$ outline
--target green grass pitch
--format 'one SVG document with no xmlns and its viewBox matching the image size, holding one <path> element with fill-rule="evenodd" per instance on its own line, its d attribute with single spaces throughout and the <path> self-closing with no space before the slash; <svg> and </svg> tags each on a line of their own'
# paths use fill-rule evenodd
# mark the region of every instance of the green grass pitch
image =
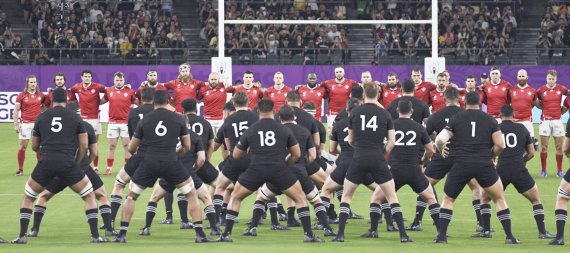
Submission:
<svg viewBox="0 0 570 253">
<path fill-rule="evenodd" d="M 435 231 L 427 210 L 424 216 L 424 232 L 408 232 L 414 242 L 410 244 L 400 244 L 398 233 L 385 233 L 385 225 L 381 224 L 379 230 L 380 239 L 367 239 L 359 238 L 360 234 L 366 232 L 369 227 L 366 220 L 349 220 L 346 233 L 346 242 L 341 244 L 330 242 L 330 237 L 325 244 L 302 244 L 302 228 L 295 228 L 290 231 L 270 231 L 266 220 L 259 230 L 259 236 L 254 238 L 241 236 L 251 215 L 253 195 L 243 202 L 239 217 L 239 223 L 234 227 L 233 243 L 225 243 L 197 244 L 193 243 L 194 231 L 178 229 L 179 217 L 175 203 L 174 208 L 175 225 L 162 225 L 157 222 L 165 216 L 164 205 L 160 202 L 150 238 L 138 236 L 138 231 L 144 224 L 145 208 L 152 189 L 147 189 L 139 199 L 129 231 L 127 244 L 90 244 L 88 227 L 80 198 L 70 190 L 66 190 L 52 199 L 48 206 L 38 238 L 30 238 L 27 245 L 0 245 L 0 252 L 98 252 L 277 252 L 370 252 L 377 249 L 386 252 L 534 252 L 563 249 L 547 245 L 548 240 L 537 240 L 537 231 L 530 203 L 511 186 L 505 194 L 511 211 L 513 233 L 524 242 L 520 245 L 505 245 L 502 227 L 493 212 L 492 226 L 496 231 L 492 239 L 471 239 L 476 223 L 471 202 L 471 195 L 467 186 L 455 204 L 453 220 L 449 228 L 449 245 L 434 245 Z M 16 151 L 18 141 L 11 124 L 0 124 L 0 160 L 3 164 L 0 170 L 0 236 L 8 240 L 15 238 L 19 231 L 19 207 L 23 192 L 24 185 L 35 164 L 35 154 L 28 148 L 24 173 L 25 177 L 14 177 L 17 167 Z M 560 179 L 555 176 L 556 167 L 553 141 L 551 140 L 548 161 L 549 176 L 545 178 L 536 177 L 540 169 L 540 160 L 539 156 L 530 161 L 528 168 L 539 186 L 544 207 L 546 227 L 549 232 L 555 233 L 554 208 L 556 194 Z M 398 194 L 407 225 L 414 219 L 416 196 L 409 187 L 404 187 Z M 371 192 L 360 186 L 351 206 L 355 212 L 368 218 L 368 209 Z M 110 195 L 116 173 L 122 165 L 123 151 L 119 148 L 112 176 L 101 176 Z M 106 165 L 107 143 L 103 134 L 99 144 L 101 171 Z M 436 186 L 439 195 L 442 195 L 443 181 Z M 217 153 L 213 159 L 216 165 L 221 159 Z M 564 171 L 569 163 L 564 161 Z M 316 233 L 322 237 L 322 231 Z"/>
</svg>

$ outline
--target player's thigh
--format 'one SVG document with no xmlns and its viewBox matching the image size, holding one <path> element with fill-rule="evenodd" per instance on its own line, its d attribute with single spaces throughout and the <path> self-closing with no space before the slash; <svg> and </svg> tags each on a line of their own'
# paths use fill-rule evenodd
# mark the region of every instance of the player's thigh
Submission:
<svg viewBox="0 0 570 253">
<path fill-rule="evenodd" d="M 107 128 L 107 132 L 106 136 L 109 140 L 111 143 L 111 139 L 116 145 L 117 139 L 120 135 L 120 129 L 119 124 L 109 123 Z"/>
<path fill-rule="evenodd" d="M 100 188 L 104 186 L 103 182 L 98 174 L 93 170 L 91 166 L 87 166 L 84 168 L 82 168 L 84 172 L 88 178 L 91 182 L 94 190 L 98 190 Z"/>
<path fill-rule="evenodd" d="M 565 135 L 565 129 L 563 124 L 561 120 L 554 120 L 552 121 L 551 122 L 552 136 L 557 137 L 564 137 Z M 556 142 L 556 139 L 555 140 Z"/>
<path fill-rule="evenodd" d="M 472 177 L 471 173 L 464 169 L 459 166 L 454 165 L 454 166 L 450 171 L 447 176 L 444 187 L 444 193 L 449 197 L 453 199 L 457 199 L 463 189 L 471 179 Z"/>
<path fill-rule="evenodd" d="M 124 145 L 128 143 L 130 139 L 129 138 L 128 128 L 127 124 L 116 124 L 120 127 L 118 127 L 119 131 L 119 138 L 120 136 L 122 140 Z"/>
<path fill-rule="evenodd" d="M 165 161 L 161 162 L 162 166 L 161 165 L 162 170 L 160 173 L 161 178 L 165 179 L 168 183 L 175 186 L 188 180 L 191 176 L 189 169 L 184 166 L 179 160 L 175 161 Z"/>
<path fill-rule="evenodd" d="M 85 121 L 91 125 L 94 129 L 96 135 L 100 135 L 102 133 L 102 129 L 100 121 L 97 119 L 86 119 Z"/>
<path fill-rule="evenodd" d="M 521 121 L 523 122 L 519 122 L 529 131 L 531 137 L 534 137 L 534 126 L 532 122 L 530 121 Z"/>
<path fill-rule="evenodd" d="M 205 183 L 210 184 L 214 183 L 217 178 L 219 174 L 219 171 L 215 169 L 215 167 L 209 162 L 211 161 L 206 161 L 202 167 L 196 172 L 197 174 Z"/>
<path fill-rule="evenodd" d="M 252 192 L 255 191 L 265 183 L 267 178 L 269 177 L 270 172 L 266 171 L 268 170 L 263 168 L 257 167 L 253 167 L 248 169 L 240 175 L 237 181 L 239 184 L 248 190 Z"/>
<path fill-rule="evenodd" d="M 543 120 L 539 125 L 539 135 L 541 136 L 541 140 L 544 140 L 543 136 L 544 137 L 550 137 L 552 134 L 553 130 L 551 124 L 551 120 Z"/>
<path fill-rule="evenodd" d="M 153 186 L 157 180 L 160 176 L 159 170 L 161 165 L 160 161 L 153 159 L 145 159 L 141 161 L 138 167 L 135 171 L 131 178 L 131 182 L 137 185 L 148 188 Z"/>
<path fill-rule="evenodd" d="M 19 140 L 28 140 L 32 138 L 32 133 L 34 125 L 34 123 L 21 123 L 20 126 L 19 136 Z"/>
</svg>

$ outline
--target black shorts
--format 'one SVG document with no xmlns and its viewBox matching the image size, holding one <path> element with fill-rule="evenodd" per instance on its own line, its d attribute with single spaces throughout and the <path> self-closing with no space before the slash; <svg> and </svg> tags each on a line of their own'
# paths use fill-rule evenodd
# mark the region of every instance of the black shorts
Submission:
<svg viewBox="0 0 570 253">
<path fill-rule="evenodd" d="M 219 174 L 219 172 L 209 161 L 205 161 L 204 165 L 196 172 L 197 176 L 204 182 L 208 184 L 212 184 L 217 178 Z"/>
<path fill-rule="evenodd" d="M 496 183 L 499 178 L 494 165 L 490 160 L 486 161 L 467 159 L 463 158 L 463 159 L 456 158 L 454 164 L 447 177 L 444 188 L 445 194 L 453 199 L 457 198 L 465 186 L 471 179 L 475 178 L 482 188 L 486 188 L 491 186 Z"/>
<path fill-rule="evenodd" d="M 321 168 L 321 166 L 319 162 L 315 161 L 306 166 L 306 169 L 307 173 L 309 176 L 314 174 L 318 172 Z M 325 168 L 326 170 L 326 167 Z"/>
<path fill-rule="evenodd" d="M 350 159 L 337 159 L 336 162 L 337 164 L 335 169 L 330 175 L 331 179 L 336 183 L 340 185 L 344 185 L 344 180 L 346 176 L 346 173 L 350 165 L 352 160 Z"/>
<path fill-rule="evenodd" d="M 325 171 L 326 171 L 327 167 L 329 164 L 327 160 L 321 156 L 319 156 L 316 160 L 316 161 L 319 165 L 322 170 Z"/>
<path fill-rule="evenodd" d="M 302 188 L 303 192 L 307 195 L 312 192 L 315 188 L 316 187 L 313 181 L 311 180 L 310 180 L 305 167 L 301 165 L 295 165 L 287 168 L 287 169 L 292 171 L 295 176 L 300 183 Z M 267 186 L 269 190 L 278 195 L 280 195 L 282 189 L 280 189 L 275 185 L 271 183 L 267 183 Z"/>
<path fill-rule="evenodd" d="M 440 154 L 436 154 L 432 160 L 428 163 L 426 168 L 424 172 L 425 176 L 426 176 L 433 179 L 440 180 L 444 178 L 446 174 L 450 171 L 452 167 L 454 162 L 454 158 L 453 157 L 443 158 Z"/>
<path fill-rule="evenodd" d="M 224 170 L 222 170 L 222 174 L 233 182 L 235 183 L 243 172 L 245 172 L 248 168 L 250 163 L 250 159 L 247 157 L 245 157 L 240 159 L 236 160 L 232 158 L 227 159 L 227 161 L 225 165 Z"/>
<path fill-rule="evenodd" d="M 499 162 L 497 166 L 497 172 L 501 180 L 503 185 L 503 189 L 507 188 L 509 184 L 513 184 L 519 193 L 523 193 L 531 189 L 535 184 L 534 180 L 526 168 L 524 164 L 508 163 L 503 163 Z"/>
<path fill-rule="evenodd" d="M 124 170 L 128 176 L 132 178 L 134 176 L 135 172 L 144 158 L 144 153 L 140 151 L 138 151 L 135 155 L 131 156 L 131 157 L 128 161 L 124 166 Z"/>
<path fill-rule="evenodd" d="M 251 191 L 255 191 L 265 183 L 270 183 L 274 185 L 277 189 L 281 190 L 285 190 L 289 188 L 294 185 L 297 181 L 297 179 L 293 172 L 290 169 L 286 168 L 284 164 L 277 164 L 273 166 L 253 167 L 248 169 L 243 173 L 239 177 L 238 182 L 247 189 Z"/>
<path fill-rule="evenodd" d="M 346 174 L 346 179 L 353 183 L 357 184 L 361 184 L 365 183 L 365 180 L 369 173 L 375 183 L 381 184 L 385 183 L 389 181 L 393 178 L 388 167 L 386 162 L 383 156 L 378 154 L 372 153 L 368 153 L 364 154 L 355 154 L 349 167 Z"/>
<path fill-rule="evenodd" d="M 82 168 L 83 172 L 84 171 L 91 183 L 93 188 L 93 192 L 102 187 L 103 187 L 103 182 L 98 174 L 94 171 L 92 167 L 88 165 L 87 165 Z M 45 189 L 54 194 L 56 194 L 62 191 L 67 187 L 59 177 L 55 177 Z"/>
<path fill-rule="evenodd" d="M 167 182 L 165 179 L 161 178 L 160 177 L 159 184 L 161 188 L 162 188 L 169 193 L 174 193 L 172 192 L 176 189 L 175 185 L 173 185 Z M 192 178 L 194 183 L 194 187 L 196 190 L 200 188 L 203 184 L 202 180 L 197 176 L 196 175 L 192 175 Z"/>
<path fill-rule="evenodd" d="M 396 192 L 402 187 L 407 184 L 412 188 L 415 193 L 420 193 L 426 190 L 429 186 L 429 182 L 422 172 L 419 165 L 414 166 L 412 165 L 393 165 L 390 170 L 394 179 Z"/>
<path fill-rule="evenodd" d="M 218 164 L 218 170 L 221 172 L 225 167 L 226 165 L 227 167 L 227 162 L 228 158 L 224 159 Z"/>
<path fill-rule="evenodd" d="M 563 178 L 566 182 L 570 183 L 570 167 L 567 172 L 565 174 Z"/>
<path fill-rule="evenodd" d="M 138 185 L 146 187 L 153 187 L 153 186 L 158 178 L 163 178 L 170 184 L 174 185 L 174 186 L 179 184 L 190 178 L 190 174 L 188 169 L 184 167 L 184 166 L 179 160 L 175 161 L 161 161 L 156 159 L 150 158 L 145 158 L 140 164 L 132 178 L 132 182 Z"/>
<path fill-rule="evenodd" d="M 35 167 L 31 175 L 31 178 L 43 187 L 47 187 L 51 182 L 54 178 L 58 177 L 62 184 L 66 186 L 71 186 L 77 183 L 82 180 L 85 176 L 85 172 L 81 169 L 72 161 L 46 160 L 40 160 Z"/>
</svg>

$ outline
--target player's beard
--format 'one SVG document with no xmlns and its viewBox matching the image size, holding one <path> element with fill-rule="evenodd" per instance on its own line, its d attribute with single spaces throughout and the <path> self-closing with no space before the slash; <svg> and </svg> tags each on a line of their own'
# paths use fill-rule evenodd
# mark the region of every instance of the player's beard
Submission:
<svg viewBox="0 0 570 253">
<path fill-rule="evenodd" d="M 307 83 L 307 86 L 312 89 L 316 87 L 317 85 L 316 81 L 315 83 Z"/>
<path fill-rule="evenodd" d="M 388 83 L 388 87 L 389 89 L 393 89 L 396 88 L 397 84 L 394 84 L 392 85 Z"/>
<path fill-rule="evenodd" d="M 521 80 L 517 80 L 519 86 L 523 87 L 527 85 L 527 80 L 523 80 L 525 79 Z"/>
<path fill-rule="evenodd" d="M 147 80 L 147 85 L 151 87 L 155 87 L 157 83 L 157 81 L 152 82 Z"/>
<path fill-rule="evenodd" d="M 192 74 L 190 73 L 187 75 L 180 75 L 178 76 L 178 80 L 182 82 L 188 82 L 192 80 Z"/>
</svg>

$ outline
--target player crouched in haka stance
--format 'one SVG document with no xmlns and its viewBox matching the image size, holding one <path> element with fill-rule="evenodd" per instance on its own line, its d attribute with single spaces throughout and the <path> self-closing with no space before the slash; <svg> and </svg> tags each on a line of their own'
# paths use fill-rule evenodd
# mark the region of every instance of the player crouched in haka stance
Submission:
<svg viewBox="0 0 570 253">
<path fill-rule="evenodd" d="M 155 110 L 147 114 L 138 124 L 128 149 L 131 154 L 136 153 L 139 145 L 144 145 L 145 151 L 143 159 L 132 178 L 130 190 L 123 209 L 119 236 L 115 238 L 115 242 L 126 243 L 126 236 L 130 220 L 134 212 L 135 202 L 145 188 L 152 187 L 158 178 L 162 178 L 175 187 L 188 198 L 189 203 L 188 208 L 194 222 L 196 235 L 195 242 L 199 243 L 212 241 L 203 232 L 201 214 L 193 181 L 188 171 L 179 160 L 176 147 L 179 140 L 182 146 L 179 153 L 181 156 L 191 149 L 190 139 L 185 120 L 178 114 L 167 109 L 168 95 L 163 91 L 155 91 L 154 96 L 154 102 Z"/>
<path fill-rule="evenodd" d="M 570 168 L 565 174 L 562 180 L 558 189 L 558 193 L 556 203 L 555 216 L 557 231 L 556 238 L 552 240 L 549 244 L 552 245 L 564 245 L 564 231 L 567 215 L 567 208 L 568 202 L 570 198 Z M 563 149 L 566 156 L 570 158 L 570 119 L 566 126 L 566 132 L 563 144 Z"/>
<path fill-rule="evenodd" d="M 78 168 L 88 148 L 88 137 L 83 123 L 79 115 L 65 108 L 67 101 L 66 89 L 56 88 L 53 93 L 53 108 L 49 109 L 38 117 L 34 125 L 32 141 L 32 149 L 40 154 L 40 159 L 26 184 L 24 197 L 20 209 L 20 235 L 11 243 L 22 244 L 27 243 L 26 233 L 32 214 L 32 206 L 34 201 L 56 176 L 64 183 L 81 196 L 85 202 L 85 211 L 91 234 L 91 242 L 97 243 L 107 241 L 107 239 L 100 237 L 97 228 L 98 219 L 97 215 L 98 211 L 92 184 L 82 170 Z"/>
<path fill-rule="evenodd" d="M 309 208 L 305 200 L 302 188 L 299 181 L 287 167 L 293 165 L 301 156 L 299 145 L 292 132 L 287 127 L 280 124 L 273 119 L 274 102 L 263 98 L 258 104 L 260 113 L 258 122 L 252 125 L 244 132 L 232 153 L 234 159 L 239 160 L 248 152 L 251 160 L 250 164 L 244 173 L 240 175 L 232 193 L 226 214 L 226 228 L 219 240 L 223 242 L 232 242 L 231 235 L 234 224 L 238 217 L 241 201 L 266 183 L 272 183 L 295 202 L 298 214 L 305 233 L 304 242 L 324 242 L 311 231 Z M 270 196 L 275 193 L 265 192 L 264 196 Z"/>
<path fill-rule="evenodd" d="M 339 224 L 338 235 L 332 240 L 338 242 L 343 242 L 345 225 L 349 215 L 350 202 L 359 184 L 363 183 L 368 173 L 369 173 L 382 191 L 385 194 L 391 209 L 392 215 L 397 224 L 400 231 L 400 241 L 403 243 L 411 242 L 404 229 L 402 211 L 395 192 L 395 184 L 384 157 L 385 150 L 389 153 L 394 146 L 395 140 L 395 135 L 393 123 L 390 114 L 385 110 L 380 107 L 377 101 L 379 87 L 374 83 L 365 83 L 363 86 L 365 95 L 364 104 L 357 107 L 352 110 L 349 117 L 348 132 L 348 138 L 349 144 L 353 146 L 355 151 L 343 185 L 344 191 L 340 205 Z M 387 143 L 384 147 L 384 139 L 387 138 Z"/>
<path fill-rule="evenodd" d="M 540 199 L 538 187 L 526 168 L 526 162 L 533 158 L 535 153 L 534 145 L 531 137 L 526 127 L 522 124 L 514 122 L 514 108 L 508 104 L 501 107 L 501 122 L 499 127 L 504 137 L 506 147 L 500 155 L 496 168 L 501 180 L 504 190 L 511 182 L 520 194 L 526 197 L 532 203 L 534 216 L 537 226 L 539 239 L 550 239 L 556 237 L 546 232 L 544 221 L 544 210 Z M 481 210 L 483 231 L 473 236 L 474 237 L 491 238 L 491 233 L 490 227 L 491 207 L 489 204 L 490 198 L 489 194 L 484 194 L 482 198 Z"/>
<path fill-rule="evenodd" d="M 280 107 L 279 116 L 282 124 L 288 128 L 293 133 L 295 138 L 298 142 L 301 153 L 301 158 L 293 165 L 286 168 L 292 171 L 299 181 L 307 199 L 314 207 L 316 215 L 325 231 L 325 236 L 331 236 L 335 235 L 333 230 L 329 225 L 326 210 L 321 201 L 318 190 L 314 183 L 309 178 L 307 173 L 306 164 L 313 162 L 316 157 L 316 148 L 309 131 L 302 126 L 295 124 L 296 117 L 294 107 L 287 105 Z M 280 189 L 272 183 L 265 183 L 258 192 L 258 196 L 254 204 L 253 217 L 250 226 L 243 235 L 252 236 L 257 236 L 257 226 L 264 212 L 264 207 L 266 200 L 270 200 L 280 193 Z M 274 207 L 271 214 L 272 229 L 278 222 L 276 211 Z"/>
<path fill-rule="evenodd" d="M 99 208 L 106 232 L 106 236 L 113 236 L 117 234 L 113 230 L 110 203 L 107 197 L 107 194 L 103 182 L 97 173 L 92 168 L 90 164 L 96 155 L 97 157 L 98 147 L 95 132 L 92 126 L 86 122 L 83 121 L 88 137 L 88 154 L 85 155 L 79 166 L 85 173 L 92 184 L 96 198 L 100 203 Z M 36 237 L 38 236 L 42 220 L 47 208 L 47 202 L 54 196 L 65 189 L 67 186 L 61 179 L 55 178 L 45 189 L 40 195 L 34 207 L 34 220 L 33 225 L 29 234 L 29 237 Z M 79 108 L 77 103 L 68 103 L 66 108 L 74 112 L 77 112 Z"/>
<path fill-rule="evenodd" d="M 433 243 L 447 243 L 447 229 L 452 217 L 453 204 L 466 184 L 474 177 L 481 186 L 493 199 L 497 207 L 497 215 L 502 225 L 506 235 L 506 244 L 517 244 L 521 242 L 512 235 L 511 228 L 511 222 L 510 211 L 504 198 L 503 187 L 492 160 L 502 152 L 505 146 L 502 134 L 495 119 L 479 109 L 479 94 L 470 91 L 466 96 L 466 110 L 455 115 L 449 122 L 444 130 L 440 132 L 436 138 L 436 144 L 439 150 L 453 137 L 452 141 L 455 157 L 454 164 L 449 172 L 444 188 L 444 194 L 440 212 L 440 223 L 439 234 Z M 488 151 L 492 149 L 492 154 Z"/>
</svg>

